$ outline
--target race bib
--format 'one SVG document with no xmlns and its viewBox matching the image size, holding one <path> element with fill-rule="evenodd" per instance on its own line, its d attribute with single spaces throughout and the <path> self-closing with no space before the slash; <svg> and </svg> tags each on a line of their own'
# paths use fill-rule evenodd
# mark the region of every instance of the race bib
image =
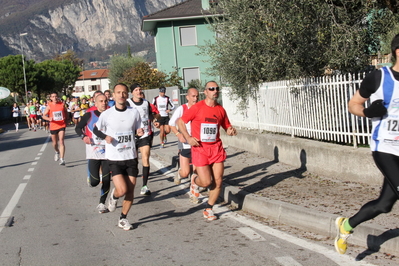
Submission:
<svg viewBox="0 0 399 266">
<path fill-rule="evenodd" d="M 163 110 L 166 109 L 166 105 L 159 105 L 159 109 Z"/>
<path fill-rule="evenodd" d="M 116 135 L 116 139 L 117 143 L 116 145 L 117 151 L 122 153 L 123 152 L 126 150 L 128 150 L 132 149 L 134 143 L 133 132 L 126 132 L 122 133 L 117 133 Z"/>
<path fill-rule="evenodd" d="M 202 123 L 201 126 L 201 132 L 200 137 L 202 142 L 214 142 L 216 141 L 217 129 L 217 124 L 210 124 Z"/>
<path fill-rule="evenodd" d="M 60 121 L 64 120 L 63 116 L 63 112 L 61 111 L 57 111 L 53 112 L 53 121 Z"/>
</svg>

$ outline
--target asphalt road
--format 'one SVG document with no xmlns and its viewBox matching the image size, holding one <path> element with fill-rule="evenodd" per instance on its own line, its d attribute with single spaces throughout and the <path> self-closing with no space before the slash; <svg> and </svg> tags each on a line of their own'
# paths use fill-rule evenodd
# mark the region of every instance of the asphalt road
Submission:
<svg viewBox="0 0 399 266">
<path fill-rule="evenodd" d="M 231 211 L 222 204 L 215 206 L 215 211 L 221 218 L 217 221 L 207 221 L 202 216 L 203 205 L 196 205 L 189 202 L 186 184 L 176 186 L 172 180 L 175 170 L 152 158 L 150 188 L 153 192 L 151 196 L 140 196 L 139 191 L 141 181 L 139 177 L 134 203 L 128 217 L 129 221 L 134 224 L 134 230 L 124 231 L 117 226 L 121 203 L 114 213 L 99 214 L 96 210 L 99 197 L 99 188 L 89 188 L 86 182 L 86 163 L 83 142 L 76 136 L 72 127 L 68 127 L 66 141 L 66 166 L 61 166 L 53 160 L 54 154 L 48 134 L 43 131 L 31 132 L 24 127 L 18 133 L 10 131 L 0 135 L 0 265 L 285 265 L 372 265 L 365 262 L 355 262 L 350 256 L 340 256 L 328 246 L 300 238 L 272 228 Z"/>
</svg>

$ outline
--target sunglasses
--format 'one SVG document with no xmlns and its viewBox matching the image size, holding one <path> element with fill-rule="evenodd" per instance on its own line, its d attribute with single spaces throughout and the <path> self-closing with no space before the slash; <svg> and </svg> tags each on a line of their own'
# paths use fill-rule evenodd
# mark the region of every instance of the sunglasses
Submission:
<svg viewBox="0 0 399 266">
<path fill-rule="evenodd" d="M 206 88 L 210 91 L 214 91 L 214 90 L 218 91 L 221 89 L 218 87 L 208 87 L 210 88 Z"/>
</svg>

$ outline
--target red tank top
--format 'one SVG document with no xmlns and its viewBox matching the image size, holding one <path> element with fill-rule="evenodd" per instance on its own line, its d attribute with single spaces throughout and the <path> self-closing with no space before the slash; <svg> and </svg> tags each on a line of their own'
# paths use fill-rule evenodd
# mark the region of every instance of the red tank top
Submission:
<svg viewBox="0 0 399 266">
<path fill-rule="evenodd" d="M 65 123 L 66 118 L 66 115 L 64 111 L 64 106 L 62 102 L 56 103 L 49 103 L 49 116 L 51 120 L 50 125 L 50 130 L 57 130 L 61 128 L 65 128 L 66 126 L 66 121 Z"/>
</svg>

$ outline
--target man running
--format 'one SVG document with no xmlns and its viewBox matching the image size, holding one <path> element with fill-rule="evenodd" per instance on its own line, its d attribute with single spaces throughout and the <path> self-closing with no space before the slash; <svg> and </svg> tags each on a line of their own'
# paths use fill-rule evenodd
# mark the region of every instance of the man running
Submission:
<svg viewBox="0 0 399 266">
<path fill-rule="evenodd" d="M 353 233 L 353 229 L 360 224 L 376 217 L 380 214 L 390 212 L 399 198 L 399 148 L 398 143 L 399 133 L 397 127 L 397 117 L 399 90 L 398 84 L 399 78 L 399 33 L 393 39 L 391 43 L 391 51 L 396 63 L 391 68 L 387 67 L 372 72 L 365 77 L 361 84 L 359 89 L 350 100 L 348 106 L 351 113 L 358 116 L 371 118 L 372 124 L 372 130 L 370 146 L 373 158 L 376 165 L 384 176 L 383 184 L 378 198 L 363 205 L 355 215 L 349 218 L 339 217 L 336 220 L 337 235 L 334 242 L 336 251 L 341 254 L 345 253 L 347 249 L 347 239 Z M 364 104 L 369 98 L 371 103 L 366 109 Z"/>
<path fill-rule="evenodd" d="M 191 172 L 190 161 L 191 163 L 191 146 L 187 142 L 183 135 L 181 134 L 176 126 L 176 120 L 182 116 L 192 106 L 197 103 L 199 95 L 198 90 L 194 88 L 190 88 L 187 92 L 186 99 L 187 99 L 187 103 L 180 106 L 175 110 L 169 122 L 170 127 L 172 132 L 176 135 L 178 139 L 179 159 L 179 168 L 175 177 L 174 181 L 176 184 L 180 184 L 182 178 L 188 178 Z M 190 122 L 186 124 L 187 132 L 191 134 Z M 192 198 L 192 201 L 198 202 L 198 199 Z"/>
<path fill-rule="evenodd" d="M 143 184 L 140 193 L 142 195 L 151 195 L 151 192 L 147 185 L 148 183 L 150 168 L 149 157 L 150 159 L 150 152 L 152 145 L 153 140 L 152 121 L 154 119 L 151 107 L 149 102 L 143 98 L 142 87 L 137 83 L 133 83 L 130 88 L 132 94 L 132 98 L 127 100 L 128 105 L 133 108 L 137 109 L 140 114 L 142 123 L 143 123 L 144 135 L 136 140 L 136 148 L 140 149 L 143 170 L 142 174 L 142 178 Z"/>
<path fill-rule="evenodd" d="M 65 131 L 67 123 L 67 111 L 63 103 L 59 98 L 57 92 L 50 93 L 50 99 L 51 101 L 46 108 L 43 115 L 43 119 L 49 121 L 50 125 L 49 127 L 52 140 L 52 144 L 55 151 L 54 161 L 59 161 L 59 165 L 65 165 L 65 146 L 64 142 L 65 136 Z"/>
<path fill-rule="evenodd" d="M 159 90 L 159 96 L 154 97 L 153 102 L 152 104 L 157 108 L 160 113 L 160 119 L 156 121 L 159 122 L 159 126 L 160 132 L 159 134 L 161 143 L 161 148 L 164 148 L 164 144 L 165 144 L 167 140 L 166 135 L 170 133 L 170 128 L 168 123 L 169 121 L 169 114 L 175 107 L 173 103 L 169 97 L 165 95 L 166 91 L 166 87 L 160 87 Z"/>
<path fill-rule="evenodd" d="M 206 98 L 194 105 L 188 110 L 183 115 L 177 122 L 180 132 L 192 147 L 192 163 L 196 168 L 197 174 L 191 175 L 191 184 L 190 191 L 193 196 L 199 197 L 199 187 L 209 187 L 210 189 L 208 201 L 205 209 L 202 215 L 208 220 L 216 220 L 217 218 L 212 209 L 218 198 L 221 191 L 224 168 L 224 162 L 226 158 L 226 153 L 223 147 L 219 132 L 220 126 L 226 131 L 227 135 L 232 136 L 237 134 L 235 128 L 231 125 L 225 110 L 217 101 L 219 94 L 219 87 L 217 83 L 213 81 L 206 82 L 204 93 Z M 191 121 L 191 135 L 187 132 L 186 124 Z"/>
<path fill-rule="evenodd" d="M 143 136 L 144 130 L 140 128 L 142 123 L 139 112 L 135 109 L 126 105 L 128 94 L 128 87 L 124 84 L 117 84 L 114 88 L 113 97 L 115 101 L 115 105 L 105 111 L 101 114 L 93 131 L 93 133 L 106 141 L 106 149 L 105 156 L 108 160 L 110 170 L 112 174 L 112 178 L 115 188 L 113 189 L 109 198 L 108 208 L 112 213 L 116 209 L 118 198 L 124 196 L 121 215 L 117 225 L 124 230 L 130 230 L 134 228 L 127 219 L 127 215 L 132 205 L 134 197 L 134 191 L 138 169 L 137 153 L 135 145 L 135 136 Z"/>
<path fill-rule="evenodd" d="M 95 108 L 85 113 L 80 121 L 75 128 L 75 131 L 81 138 L 86 145 L 86 159 L 88 159 L 88 178 L 87 182 L 91 187 L 95 187 L 101 183 L 102 183 L 99 205 L 97 207 L 98 213 L 105 213 L 109 211 L 105 205 L 106 199 L 110 189 L 110 172 L 108 162 L 105 158 L 105 141 L 97 137 L 93 132 L 94 127 L 101 113 L 107 109 L 107 103 L 108 104 L 106 96 L 101 93 L 97 93 L 95 99 Z M 102 170 L 102 174 L 100 178 L 100 168 Z"/>
</svg>

